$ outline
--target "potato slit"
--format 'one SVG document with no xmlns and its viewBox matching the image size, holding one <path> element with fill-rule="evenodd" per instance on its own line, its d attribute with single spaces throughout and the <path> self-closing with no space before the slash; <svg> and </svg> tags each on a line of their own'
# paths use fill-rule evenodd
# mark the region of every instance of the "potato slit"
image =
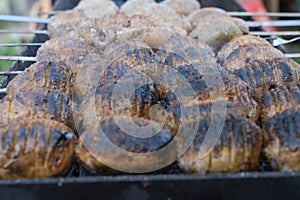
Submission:
<svg viewBox="0 0 300 200">
<path fill-rule="evenodd" d="M 44 87 L 48 87 L 48 82 L 51 65 L 51 63 L 50 61 L 47 65 L 46 71 L 45 72 L 44 83 Z"/>
</svg>

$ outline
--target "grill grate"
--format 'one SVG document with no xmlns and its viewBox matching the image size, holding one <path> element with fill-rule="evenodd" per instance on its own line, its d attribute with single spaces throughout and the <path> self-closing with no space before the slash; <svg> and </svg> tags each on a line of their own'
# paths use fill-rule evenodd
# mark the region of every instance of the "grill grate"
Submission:
<svg viewBox="0 0 300 200">
<path fill-rule="evenodd" d="M 24 190 L 37 191 L 37 196 L 50 199 L 59 197 L 63 198 L 67 196 L 71 198 L 80 196 L 90 198 L 95 197 L 92 195 L 100 195 L 107 196 L 107 192 L 122 191 L 127 195 L 137 195 L 141 197 L 146 197 L 152 194 L 156 194 L 156 197 L 161 197 L 158 188 L 165 190 L 164 196 L 170 199 L 190 196 L 189 191 L 192 196 L 201 188 L 206 188 L 202 190 L 208 198 L 213 193 L 224 199 L 235 193 L 235 199 L 251 199 L 261 197 L 265 199 L 282 196 L 295 199 L 299 195 L 300 173 L 263 172 L 265 173 L 253 172 L 248 173 L 226 174 L 196 175 L 150 175 L 133 176 L 129 175 L 119 176 L 110 176 L 106 177 L 98 176 L 75 178 L 44 179 L 32 181 L 26 180 L 17 182 L 13 181 L 0 181 L 0 191 L 1 195 L 10 194 L 9 198 L 16 197 L 27 197 L 28 193 L 24 194 Z M 5 88 L 10 80 L 34 62 L 38 47 L 50 38 L 47 35 L 46 26 L 44 23 L 42 30 L 32 31 L 22 31 L 18 30 L 14 31 L 4 30 L 0 30 L 0 34 L 20 33 L 21 34 L 34 34 L 34 38 L 30 43 L 24 44 L 0 44 L 0 48 L 6 46 L 26 46 L 20 56 L 11 56 L 1 55 L 0 60 L 11 60 L 15 61 L 9 72 L 1 72 L 0 76 L 6 76 L 0 85 L 0 97 L 5 95 L 6 90 Z M 300 31 L 278 31 L 274 32 L 258 31 L 251 31 L 250 34 L 264 37 L 277 36 L 300 36 Z M 290 13 L 271 13 L 263 14 L 240 12 L 231 12 L 231 16 L 248 16 L 295 17 L 299 17 L 300 14 Z M 63 10 L 74 7 L 78 1 L 67 0 L 63 1 L 58 1 L 53 10 Z M 295 53 L 287 52 L 286 56 L 292 58 L 300 58 L 300 53 Z M 12 186 L 16 188 L 14 196 L 6 189 Z M 280 190 L 284 184 L 289 190 L 285 193 Z M 183 193 L 170 193 L 174 189 Z M 89 195 L 81 195 L 88 190 Z M 272 195 L 267 195 L 266 192 L 272 192 Z M 19 190 L 21 195 L 17 196 Z M 258 192 L 253 193 L 253 189 Z M 256 25 L 260 26 L 263 24 L 256 24 Z M 56 14 L 54 12 L 49 14 Z M 90 193 L 91 190 L 95 191 Z"/>
</svg>

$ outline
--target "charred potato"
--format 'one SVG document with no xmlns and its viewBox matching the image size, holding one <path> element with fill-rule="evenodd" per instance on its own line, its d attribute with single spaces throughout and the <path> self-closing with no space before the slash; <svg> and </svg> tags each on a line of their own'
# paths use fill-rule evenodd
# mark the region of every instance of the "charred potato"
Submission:
<svg viewBox="0 0 300 200">
<path fill-rule="evenodd" d="M 277 114 L 271 118 L 270 117 L 264 125 L 265 133 L 265 145 L 263 152 L 273 168 L 280 171 L 300 171 L 300 128 L 299 124 L 300 118 L 300 113 L 299 108 L 292 108 Z"/>
<path fill-rule="evenodd" d="M 0 125 L 0 178 L 7 178 L 11 179 L 20 178 L 36 178 L 60 176 L 64 175 L 69 171 L 73 155 L 73 146 L 75 139 L 71 129 L 61 123 L 49 120 L 38 120 L 16 119 L 4 125 Z"/>
</svg>

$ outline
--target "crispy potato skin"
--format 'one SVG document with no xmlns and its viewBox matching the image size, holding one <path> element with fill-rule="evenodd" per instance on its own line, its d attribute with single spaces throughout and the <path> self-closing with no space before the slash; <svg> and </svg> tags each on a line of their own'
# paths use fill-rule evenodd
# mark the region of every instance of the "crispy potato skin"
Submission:
<svg viewBox="0 0 300 200">
<path fill-rule="evenodd" d="M 172 139 L 174 135 L 168 128 L 164 127 L 158 132 L 155 136 L 147 138 L 139 138 L 131 136 L 121 130 L 115 122 L 113 117 L 108 117 L 101 122 L 95 125 L 94 128 L 87 130 L 80 135 L 79 143 L 75 147 L 75 154 L 78 161 L 82 166 L 91 172 L 101 174 L 110 174 L 121 173 L 105 165 L 102 161 L 103 159 L 109 162 L 113 162 L 117 165 L 129 165 L 132 160 L 130 156 L 124 156 L 117 152 L 113 152 L 105 148 L 98 148 L 101 138 L 98 137 L 101 129 L 110 141 L 119 148 L 129 152 L 140 153 L 133 156 L 141 156 L 141 158 L 147 158 L 143 153 L 153 152 L 163 147 L 169 143 Z M 165 159 L 167 160 L 168 156 L 176 156 L 176 151 L 170 151 L 165 155 L 161 157 L 160 153 L 154 160 L 157 161 Z M 133 117 L 132 120 L 139 125 L 146 125 L 151 121 L 141 118 Z M 147 170 L 149 163 L 139 163 L 138 168 L 143 168 Z M 131 119 L 128 118 L 123 118 L 123 123 L 130 123 Z M 151 164 L 155 165 L 155 163 L 151 163 Z"/>
<path fill-rule="evenodd" d="M 246 64 L 245 66 L 239 69 L 234 70 L 233 72 L 236 76 L 241 78 L 249 87 L 250 95 L 258 104 L 260 108 L 261 112 L 260 117 L 260 121 L 264 122 L 270 117 L 274 116 L 276 113 L 281 112 L 289 108 L 300 105 L 300 97 L 299 70 L 300 68 L 298 64 L 292 60 L 285 58 L 276 58 L 278 59 L 262 60 L 255 60 Z"/>
<path fill-rule="evenodd" d="M 1 140 L 0 145 L 0 178 L 10 179 L 23 178 L 36 178 L 62 176 L 67 173 L 70 168 L 73 155 L 73 147 L 75 139 L 71 129 L 64 125 L 56 121 L 36 119 L 35 120 L 17 119 L 4 125 L 0 126 L 0 136 Z"/>
<path fill-rule="evenodd" d="M 74 126 L 71 104 L 71 96 L 59 90 L 51 89 L 44 87 L 39 87 L 35 88 L 31 88 L 23 89 L 18 92 L 9 94 L 3 99 L 0 102 L 0 124 L 3 123 L 4 124 L 9 122 L 14 119 L 20 118 L 30 118 L 49 119 L 58 121 L 63 123 L 73 128 Z"/>
<path fill-rule="evenodd" d="M 300 171 L 300 139 L 299 141 L 300 133 L 300 127 L 299 123 L 300 119 L 300 113 L 299 108 L 291 108 L 277 114 L 271 118 L 268 119 L 264 125 L 265 132 L 264 143 L 265 148 L 264 148 L 263 152 L 273 168 L 280 171 Z"/>
<path fill-rule="evenodd" d="M 257 125 L 238 115 L 234 114 L 228 114 L 225 121 L 224 127 L 218 142 L 209 153 L 202 158 L 199 158 L 199 153 L 210 122 L 209 118 L 204 118 L 200 122 L 197 135 L 189 149 L 179 160 L 179 164 L 185 173 L 222 173 L 246 171 L 253 171 L 257 170 L 259 163 L 259 159 L 262 143 L 262 131 Z"/>
<path fill-rule="evenodd" d="M 229 42 L 224 45 L 218 54 L 218 60 L 222 63 L 228 59 L 231 53 L 233 53 L 233 51 L 243 46 L 253 45 L 258 46 L 267 46 L 270 48 L 272 48 L 271 44 L 264 39 L 259 37 L 248 35 L 242 35 L 244 36 L 240 36 L 233 39 Z M 256 55 L 259 56 L 261 55 Z"/>
<path fill-rule="evenodd" d="M 55 90 L 59 90 L 69 95 L 72 91 L 73 83 L 73 74 L 70 67 L 69 67 L 62 61 L 58 62 L 42 61 L 33 64 L 22 73 L 17 76 L 8 84 L 7 89 L 7 93 L 16 93 L 23 89 L 27 90 L 30 89 L 43 87 L 50 88 Z"/>
<path fill-rule="evenodd" d="M 193 28 L 191 32 L 190 31 L 190 36 L 206 42 L 210 46 L 213 48 L 214 52 L 219 52 L 223 45 L 229 42 L 235 38 L 243 35 L 249 33 L 249 28 L 245 21 L 238 18 L 231 17 L 223 10 L 216 8 L 206 8 L 197 10 L 189 15 L 188 18 Z"/>
</svg>

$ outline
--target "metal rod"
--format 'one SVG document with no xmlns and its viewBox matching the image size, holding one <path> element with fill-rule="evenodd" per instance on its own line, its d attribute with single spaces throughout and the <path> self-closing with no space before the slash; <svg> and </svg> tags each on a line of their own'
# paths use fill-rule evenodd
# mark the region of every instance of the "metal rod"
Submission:
<svg viewBox="0 0 300 200">
<path fill-rule="evenodd" d="M 271 32 L 261 31 L 253 31 L 248 33 L 251 35 L 267 36 L 296 36 L 300 35 L 300 31 L 275 31 Z"/>
<path fill-rule="evenodd" d="M 292 26 L 300 26 L 300 20 L 273 20 L 271 21 L 260 21 L 262 22 L 254 21 L 247 21 L 247 23 L 250 27 L 269 26 L 283 26 L 287 27 Z M 21 22 L 28 22 L 45 23 L 49 23 L 50 19 L 48 18 L 40 18 L 23 16 L 5 15 L 0 15 L 0 21 L 4 21 Z"/>
<path fill-rule="evenodd" d="M 15 22 L 24 22 L 41 23 L 49 23 L 50 19 L 48 18 L 42 18 L 32 17 L 24 16 L 8 15 L 0 15 L 0 21 Z"/>
<path fill-rule="evenodd" d="M 229 15 L 234 16 L 260 16 L 277 17 L 300 17 L 300 13 L 294 12 L 260 12 L 227 12 Z M 60 13 L 65 11 L 52 11 L 48 12 L 38 12 L 38 15 L 52 15 Z"/>
<path fill-rule="evenodd" d="M 253 32 L 249 32 L 249 34 L 254 35 L 272 35 L 289 36 L 296 36 L 300 35 L 300 31 L 275 31 L 271 32 L 261 31 L 251 31 Z M 27 31 L 22 31 L 4 30 L 0 30 L 0 34 L 2 33 L 6 33 L 10 34 L 14 33 L 19 34 L 48 34 L 46 30 Z"/>
<path fill-rule="evenodd" d="M 22 61 L 24 62 L 29 61 L 34 62 L 36 61 L 36 57 L 32 57 L 18 56 L 0 56 L 0 60 L 18 61 Z M 293 53 L 289 54 L 285 54 L 286 57 L 291 58 L 300 58 L 300 53 Z M 1 76 L 1 72 L 0 74 Z"/>
<path fill-rule="evenodd" d="M 290 40 L 285 40 L 281 38 L 282 42 L 280 43 L 284 44 L 292 43 L 296 41 L 300 40 L 300 37 L 295 37 L 297 38 L 288 39 Z M 278 39 L 279 39 L 279 38 L 278 37 Z M 280 44 L 280 45 L 281 45 L 282 44 Z"/>
<path fill-rule="evenodd" d="M 285 54 L 286 57 L 291 58 L 300 58 L 300 53 L 293 53 L 289 54 Z"/>
<path fill-rule="evenodd" d="M 229 15 L 234 16 L 260 16 L 277 17 L 300 17 L 300 13 L 292 13 L 284 12 L 286 13 L 280 12 L 270 12 L 262 13 L 246 12 L 228 12 Z"/>
<path fill-rule="evenodd" d="M 48 34 L 46 30 L 42 30 L 30 31 L 31 30 L 26 31 L 12 30 L 6 30 L 0 29 L 0 34 Z"/>
<path fill-rule="evenodd" d="M 291 36 L 295 36 L 300 35 L 300 31 L 276 31 L 272 32 L 260 31 L 254 31 L 249 33 L 249 34 L 254 35 L 279 35 L 284 36 L 282 35 Z M 0 34 L 46 34 L 46 35 L 48 34 L 46 30 L 27 31 L 9 30 L 1 30 L 0 28 Z"/>
<path fill-rule="evenodd" d="M 253 27 L 268 26 L 286 27 L 299 26 L 300 26 L 300 20 L 274 20 L 270 21 L 260 21 L 262 22 L 256 21 L 249 21 L 245 22 L 247 23 L 249 27 Z"/>
<path fill-rule="evenodd" d="M 254 32 L 249 32 L 249 34 L 254 35 L 269 35 L 292 36 L 296 36 L 300 35 L 300 31 L 276 31 L 272 32 L 260 31 L 252 31 Z M 0 34 L 48 34 L 46 30 L 27 31 L 9 30 L 1 30 L 0 28 Z"/>
<path fill-rule="evenodd" d="M 17 75 L 23 72 L 24 71 L 12 71 L 8 72 L 0 72 L 0 75 L 4 76 L 5 75 Z"/>
<path fill-rule="evenodd" d="M 25 46 L 41 46 L 44 44 L 42 43 L 8 43 L 4 44 L 0 44 L 0 47 L 10 47 Z"/>
<path fill-rule="evenodd" d="M 2 93 L 6 94 L 6 88 L 1 88 L 0 91 L 0 93 Z"/>
<path fill-rule="evenodd" d="M 294 12 L 260 12 L 227 12 L 229 15 L 234 16 L 260 16 L 277 17 L 300 17 L 300 13 Z M 65 11 L 51 11 L 49 12 L 38 12 L 38 15 L 54 15 Z"/>
<path fill-rule="evenodd" d="M 36 57 L 32 57 L 20 56 L 0 56 L 0 60 L 4 60 L 15 61 L 24 61 L 22 62 L 29 61 L 36 61 Z"/>
</svg>

